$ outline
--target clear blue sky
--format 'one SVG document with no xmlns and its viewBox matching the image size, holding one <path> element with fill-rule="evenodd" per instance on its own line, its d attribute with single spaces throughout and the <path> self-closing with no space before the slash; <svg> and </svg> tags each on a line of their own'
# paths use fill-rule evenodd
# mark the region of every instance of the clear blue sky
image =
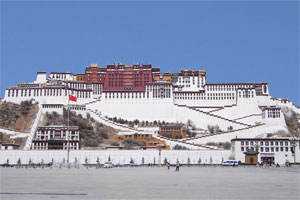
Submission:
<svg viewBox="0 0 300 200">
<path fill-rule="evenodd" d="M 299 106 L 299 2 L 295 1 L 284 2 L 268 1 L 245 2 L 241 1 L 189 2 L 103 2 L 99 1 L 81 2 L 60 1 L 50 2 L 30 1 L 26 2 L 18 1 L 11 2 L 1 1 L 1 91 L 0 96 L 3 97 L 5 88 L 15 85 L 22 81 L 29 82 L 36 80 L 36 71 L 53 71 L 64 72 L 83 73 L 85 67 L 92 63 L 96 63 L 102 66 L 116 62 L 121 62 L 128 65 L 135 63 L 147 63 L 161 67 L 161 72 L 177 72 L 181 69 L 187 68 L 194 69 L 205 69 L 207 73 L 207 81 L 211 83 L 222 82 L 268 82 L 272 97 L 282 97 L 290 99 Z"/>
</svg>

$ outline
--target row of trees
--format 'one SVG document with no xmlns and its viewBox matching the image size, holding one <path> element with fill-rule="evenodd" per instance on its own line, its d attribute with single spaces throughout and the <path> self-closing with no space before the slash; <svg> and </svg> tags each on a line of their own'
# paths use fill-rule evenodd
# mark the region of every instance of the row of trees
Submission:
<svg viewBox="0 0 300 200">
<path fill-rule="evenodd" d="M 224 142 L 226 143 L 221 142 L 217 143 L 212 142 L 208 142 L 207 145 L 211 146 L 215 146 L 219 148 L 224 148 L 222 149 L 230 150 L 231 148 L 231 143 L 229 142 Z"/>
<path fill-rule="evenodd" d="M 96 166 L 100 167 L 100 161 L 99 157 L 97 157 L 96 162 Z M 17 166 L 20 167 L 22 164 L 21 158 L 19 158 L 17 162 Z M 31 166 L 35 165 L 32 161 L 30 157 L 28 163 L 28 165 Z M 86 165 L 89 164 L 89 160 L 88 157 L 85 157 L 85 161 L 84 162 Z M 154 157 L 152 163 L 147 163 L 150 164 L 157 164 L 156 157 Z M 170 162 L 165 156 L 163 163 L 166 164 Z M 45 164 L 43 159 L 42 158 L 40 163 L 37 163 L 42 166 L 46 165 Z M 134 160 L 131 156 L 129 163 L 133 164 L 134 163 L 136 162 Z M 199 157 L 197 164 L 202 164 L 203 160 Z M 188 156 L 187 161 L 185 164 L 191 164 L 190 156 L 189 158 Z M 142 157 L 141 164 L 145 164 L 145 160 L 144 157 Z M 79 163 L 78 162 L 77 156 L 76 158 L 75 156 L 74 163 L 75 164 Z M 209 162 L 211 165 L 213 162 L 213 161 L 212 157 L 210 157 Z M 111 158 L 109 154 L 107 161 L 111 161 Z M 7 159 L 6 164 L 9 165 L 9 159 Z M 54 160 L 52 157 L 51 166 L 54 162 Z M 204 164 L 208 164 L 207 160 L 205 160 Z M 222 158 L 221 162 L 223 162 L 225 160 Z M 63 161 L 64 164 L 66 162 L 64 158 Z"/>
<path fill-rule="evenodd" d="M 111 121 L 121 124 L 125 124 L 132 127 L 135 125 L 137 125 L 141 127 L 149 127 L 163 125 L 168 124 L 167 122 L 158 120 L 159 121 L 154 120 L 153 122 L 150 122 L 146 120 L 147 121 L 141 121 L 137 119 L 136 119 L 133 121 L 126 120 L 121 118 L 114 117 L 112 118 L 107 118 Z"/>
</svg>

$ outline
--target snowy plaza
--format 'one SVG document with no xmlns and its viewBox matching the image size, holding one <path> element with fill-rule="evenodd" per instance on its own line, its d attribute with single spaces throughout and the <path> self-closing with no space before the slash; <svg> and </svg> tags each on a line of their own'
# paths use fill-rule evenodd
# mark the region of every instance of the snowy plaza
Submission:
<svg viewBox="0 0 300 200">
<path fill-rule="evenodd" d="M 165 167 L 128 167 L 107 169 L 101 168 L 100 169 L 92 168 L 87 169 L 84 167 L 70 169 L 66 168 L 0 168 L 1 177 L 0 198 L 3 200 L 8 199 L 12 200 L 17 199 L 122 199 L 290 199 L 299 199 L 300 175 L 300 170 L 298 166 L 288 168 L 282 167 L 278 168 L 272 167 L 220 167 L 205 166 L 201 167 L 181 167 L 179 172 L 175 172 L 174 166 L 169 170 Z"/>
</svg>

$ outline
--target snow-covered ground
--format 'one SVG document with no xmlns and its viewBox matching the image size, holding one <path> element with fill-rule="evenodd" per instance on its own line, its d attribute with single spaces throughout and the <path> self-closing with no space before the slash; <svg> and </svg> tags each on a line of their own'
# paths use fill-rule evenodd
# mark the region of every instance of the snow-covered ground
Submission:
<svg viewBox="0 0 300 200">
<path fill-rule="evenodd" d="M 77 169 L 56 169 L 58 168 L 32 169 L 0 168 L 1 183 L 0 192 L 0 199 L 6 199 L 15 200 L 20 199 L 25 200 L 40 199 L 38 200 L 51 199 L 137 199 L 226 199 L 234 199 L 238 200 L 247 199 L 285 199 L 294 200 L 299 199 L 299 168 L 278 168 L 238 167 L 181 167 L 179 172 L 175 172 L 174 168 L 168 169 L 164 167 L 147 167 L 129 168 L 95 169 L 87 169 L 83 168 Z"/>
</svg>

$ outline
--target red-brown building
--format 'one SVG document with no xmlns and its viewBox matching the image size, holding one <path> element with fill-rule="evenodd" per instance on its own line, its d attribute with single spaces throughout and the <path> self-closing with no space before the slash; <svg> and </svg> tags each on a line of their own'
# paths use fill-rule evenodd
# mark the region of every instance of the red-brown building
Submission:
<svg viewBox="0 0 300 200">
<path fill-rule="evenodd" d="M 99 67 L 97 64 L 92 64 L 88 67 L 86 67 L 85 72 L 85 82 L 91 82 L 104 83 L 105 78 L 106 74 L 106 68 Z"/>
<path fill-rule="evenodd" d="M 122 64 L 115 64 L 111 65 L 107 65 L 106 74 L 105 80 L 104 83 L 103 91 L 145 91 L 145 87 L 146 83 L 153 82 L 153 78 L 152 74 L 158 72 L 159 74 L 160 69 L 158 68 L 152 68 L 151 64 L 147 64 L 139 65 L 139 64 L 131 66 L 126 66 Z"/>
</svg>

